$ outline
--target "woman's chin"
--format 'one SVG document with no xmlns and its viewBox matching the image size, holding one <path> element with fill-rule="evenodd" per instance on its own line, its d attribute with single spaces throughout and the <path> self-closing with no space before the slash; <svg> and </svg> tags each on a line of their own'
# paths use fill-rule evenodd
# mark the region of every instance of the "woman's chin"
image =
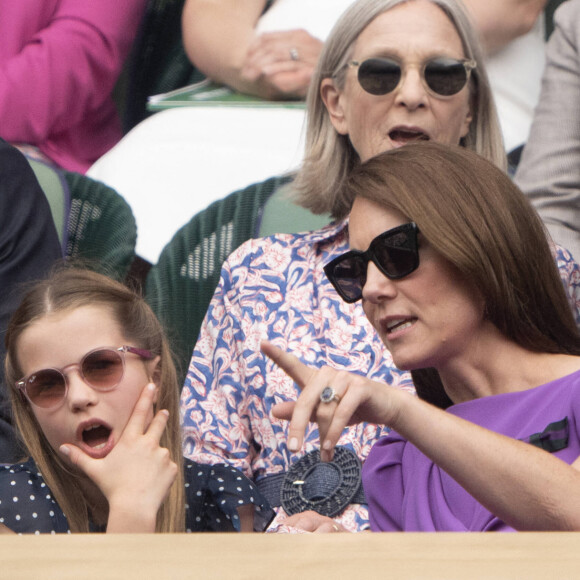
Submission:
<svg viewBox="0 0 580 580">
<path fill-rule="evenodd" d="M 404 353 L 391 352 L 392 357 L 394 365 L 401 371 L 412 371 L 417 369 L 426 368 L 425 360 L 419 360 L 414 356 L 405 355 Z"/>
</svg>

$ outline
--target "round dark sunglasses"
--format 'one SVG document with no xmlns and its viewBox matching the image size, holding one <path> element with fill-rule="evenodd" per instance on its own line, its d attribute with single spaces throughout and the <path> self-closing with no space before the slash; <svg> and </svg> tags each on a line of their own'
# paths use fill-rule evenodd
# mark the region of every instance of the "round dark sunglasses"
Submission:
<svg viewBox="0 0 580 580">
<path fill-rule="evenodd" d="M 72 363 L 61 369 L 51 368 L 39 370 L 17 381 L 16 386 L 24 394 L 31 404 L 41 408 L 51 408 L 59 406 L 65 400 L 68 390 L 67 374 L 72 368 L 77 368 L 84 382 L 97 391 L 111 391 L 122 381 L 124 374 L 126 353 L 133 353 L 144 359 L 152 359 L 153 355 L 150 351 L 129 346 L 122 346 L 118 348 L 99 348 L 91 351 L 85 355 L 79 363 Z"/>
<path fill-rule="evenodd" d="M 437 97 L 447 97 L 455 95 L 465 87 L 476 64 L 474 60 L 440 57 L 425 61 L 421 68 L 421 77 L 428 92 Z M 402 75 L 402 68 L 400 63 L 392 58 L 368 58 L 362 62 L 350 61 L 347 66 L 358 67 L 358 73 L 357 77 L 360 85 L 367 92 L 373 95 L 385 95 L 395 90 L 401 81 Z"/>
<path fill-rule="evenodd" d="M 418 244 L 417 237 L 419 230 L 416 224 L 412 222 L 391 229 L 374 238 L 366 251 L 352 250 L 347 252 L 333 260 L 324 267 L 325 274 L 343 300 L 349 303 L 353 303 L 361 299 L 363 288 L 366 283 L 368 263 L 371 260 L 388 279 L 401 279 L 416 270 L 419 264 Z"/>
</svg>

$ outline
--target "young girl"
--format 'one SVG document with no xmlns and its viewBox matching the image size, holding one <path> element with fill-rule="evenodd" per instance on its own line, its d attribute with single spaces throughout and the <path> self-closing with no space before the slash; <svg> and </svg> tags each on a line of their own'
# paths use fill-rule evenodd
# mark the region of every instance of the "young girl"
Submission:
<svg viewBox="0 0 580 580">
<path fill-rule="evenodd" d="M 143 299 L 121 284 L 91 271 L 64 268 L 33 287 L 14 314 L 6 334 L 6 383 L 10 389 L 14 418 L 29 457 L 27 461 L 0 468 L 0 523 L 18 533 L 240 531 L 263 530 L 271 518 L 271 510 L 252 483 L 235 469 L 222 465 L 200 465 L 182 458 L 178 410 L 179 390 L 169 348 L 158 320 Z"/>
</svg>

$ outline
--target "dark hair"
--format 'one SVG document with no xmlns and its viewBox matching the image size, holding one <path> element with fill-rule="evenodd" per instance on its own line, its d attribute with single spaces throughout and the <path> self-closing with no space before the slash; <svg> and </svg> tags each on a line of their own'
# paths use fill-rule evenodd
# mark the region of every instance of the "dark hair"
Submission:
<svg viewBox="0 0 580 580">
<path fill-rule="evenodd" d="M 422 234 L 439 254 L 456 267 L 480 292 L 485 304 L 485 315 L 506 337 L 531 351 L 580 355 L 580 336 L 551 250 L 543 223 L 527 199 L 506 174 L 481 156 L 465 148 L 428 142 L 413 144 L 378 155 L 356 169 L 347 183 L 350 196 L 363 198 L 398 211 L 417 224 Z M 432 371 L 413 371 L 417 392 L 424 397 L 439 380 L 438 373 Z"/>
</svg>

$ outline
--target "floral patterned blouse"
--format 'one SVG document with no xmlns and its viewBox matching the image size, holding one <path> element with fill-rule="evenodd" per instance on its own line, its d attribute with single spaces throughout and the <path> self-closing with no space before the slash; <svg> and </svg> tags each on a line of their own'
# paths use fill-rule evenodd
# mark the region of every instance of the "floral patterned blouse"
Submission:
<svg viewBox="0 0 580 580">
<path fill-rule="evenodd" d="M 200 463 L 227 463 L 236 467 L 258 483 L 264 477 L 285 472 L 304 454 L 320 447 L 317 425 L 310 423 L 301 453 L 292 453 L 287 449 L 288 423 L 271 416 L 273 404 L 296 400 L 299 390 L 290 378 L 259 351 L 260 341 L 267 338 L 281 348 L 294 354 L 306 364 L 315 367 L 326 365 L 356 373 L 413 392 L 410 373 L 398 370 L 384 346 L 365 316 L 360 303 L 348 304 L 342 301 L 324 275 L 323 265 L 348 249 L 347 220 L 312 232 L 299 234 L 282 234 L 246 242 L 231 254 L 222 269 L 221 278 L 207 313 L 191 361 L 181 398 L 182 423 L 184 434 L 184 455 Z M 389 431 L 383 426 L 363 423 L 345 428 L 339 443 L 355 452 L 363 463 L 375 441 Z M 557 248 L 557 263 L 578 323 L 580 321 L 580 269 L 565 250 Z M 368 528 L 367 505 L 351 505 L 336 519 L 352 532 Z M 281 507 L 272 530 L 282 523 L 285 516 Z"/>
</svg>

